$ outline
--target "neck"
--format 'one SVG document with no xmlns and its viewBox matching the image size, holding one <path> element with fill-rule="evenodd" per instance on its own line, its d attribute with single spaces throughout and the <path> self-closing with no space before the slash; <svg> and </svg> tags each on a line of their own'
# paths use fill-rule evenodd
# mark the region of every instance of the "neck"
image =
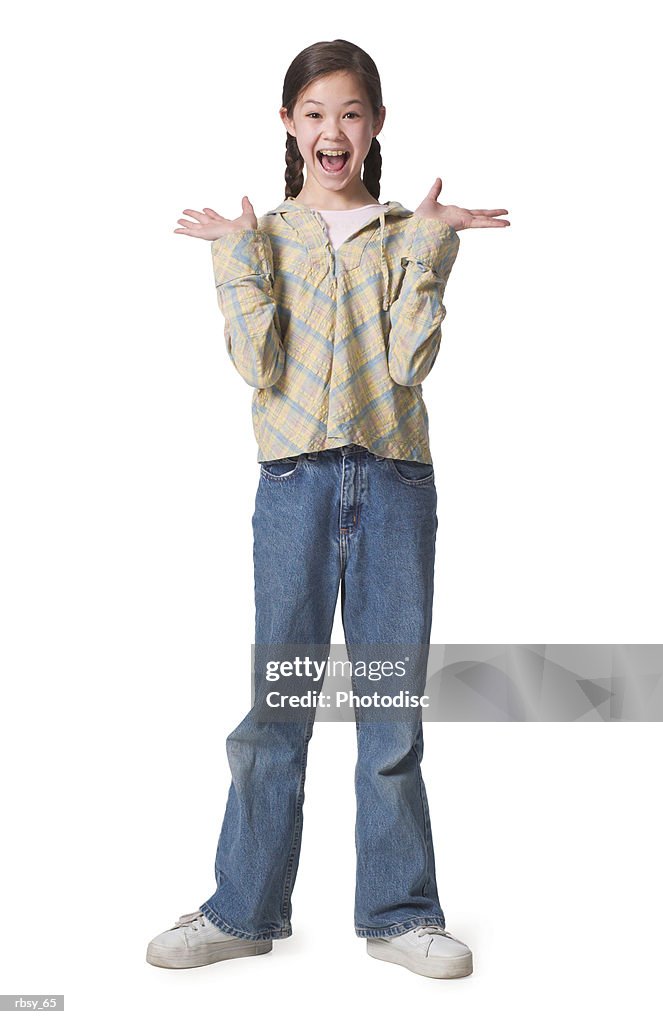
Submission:
<svg viewBox="0 0 663 1024">
<path fill-rule="evenodd" d="M 357 182 L 356 187 L 339 191 L 324 189 L 316 182 L 311 183 L 307 181 L 296 199 L 300 204 L 319 209 L 343 211 L 379 202 L 372 196 L 361 182 Z"/>
</svg>

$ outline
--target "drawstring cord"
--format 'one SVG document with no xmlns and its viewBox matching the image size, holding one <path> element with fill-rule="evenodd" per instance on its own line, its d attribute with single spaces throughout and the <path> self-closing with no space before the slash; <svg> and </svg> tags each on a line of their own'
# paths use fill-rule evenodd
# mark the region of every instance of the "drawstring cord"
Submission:
<svg viewBox="0 0 663 1024">
<path fill-rule="evenodd" d="M 379 212 L 380 224 L 380 235 L 381 265 L 384 288 L 383 310 L 389 309 L 389 277 L 388 264 L 386 258 L 384 240 L 385 218 L 384 210 Z"/>
</svg>

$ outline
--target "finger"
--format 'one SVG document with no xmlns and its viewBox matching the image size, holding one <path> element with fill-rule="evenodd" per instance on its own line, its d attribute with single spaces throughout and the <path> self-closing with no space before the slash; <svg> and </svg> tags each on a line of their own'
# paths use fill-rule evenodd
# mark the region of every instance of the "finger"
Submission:
<svg viewBox="0 0 663 1024">
<path fill-rule="evenodd" d="M 206 223 L 206 215 L 202 212 L 190 209 L 184 209 L 182 212 L 185 214 L 194 218 L 202 223 Z"/>
<path fill-rule="evenodd" d="M 213 219 L 218 220 L 223 220 L 224 218 L 211 208 L 203 208 L 204 213 Z"/>
<path fill-rule="evenodd" d="M 468 211 L 468 212 L 476 216 L 494 216 L 507 214 L 509 210 L 503 209 L 492 210 L 478 209 L 472 209 Z"/>
<path fill-rule="evenodd" d="M 493 227 L 503 227 L 510 226 L 510 221 L 495 219 L 489 217 L 474 216 L 469 226 L 472 228 Z"/>
</svg>

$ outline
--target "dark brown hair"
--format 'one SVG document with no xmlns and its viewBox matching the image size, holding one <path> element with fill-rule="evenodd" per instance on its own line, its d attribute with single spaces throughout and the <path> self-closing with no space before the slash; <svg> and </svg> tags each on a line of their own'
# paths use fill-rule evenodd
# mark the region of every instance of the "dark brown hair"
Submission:
<svg viewBox="0 0 663 1024">
<path fill-rule="evenodd" d="M 288 116 L 292 118 L 295 104 L 300 93 L 315 79 L 340 71 L 352 72 L 357 75 L 363 84 L 369 99 L 374 117 L 378 118 L 382 104 L 381 83 L 377 68 L 371 57 L 360 47 L 344 39 L 313 43 L 300 52 L 291 63 L 285 76 L 282 97 L 282 106 L 286 108 Z M 305 162 L 301 154 L 295 137 L 287 133 L 286 145 L 285 198 L 296 197 L 303 188 Z M 379 201 L 382 160 L 381 149 L 377 137 L 373 137 L 370 148 L 364 162 L 362 182 L 372 197 Z"/>
</svg>

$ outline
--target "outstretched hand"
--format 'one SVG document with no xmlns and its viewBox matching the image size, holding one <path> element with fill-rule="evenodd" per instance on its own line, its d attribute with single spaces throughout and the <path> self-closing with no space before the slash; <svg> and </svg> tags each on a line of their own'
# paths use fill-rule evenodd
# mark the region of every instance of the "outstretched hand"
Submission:
<svg viewBox="0 0 663 1024">
<path fill-rule="evenodd" d="M 448 224 L 457 231 L 468 228 L 503 227 L 511 226 L 509 221 L 497 219 L 500 215 L 509 213 L 506 209 L 489 210 L 485 209 L 466 209 L 451 205 L 442 205 L 436 201 L 442 189 L 442 179 L 438 177 L 423 201 L 415 211 L 415 215 L 436 220 Z"/>
<path fill-rule="evenodd" d="M 202 212 L 186 209 L 182 212 L 194 218 L 198 223 L 180 218 L 177 222 L 184 227 L 174 229 L 174 233 L 180 233 L 212 241 L 234 231 L 242 229 L 257 229 L 258 223 L 254 210 L 247 196 L 243 196 L 242 201 L 242 214 L 234 220 L 227 219 L 220 215 L 210 208 L 203 208 Z"/>
</svg>

